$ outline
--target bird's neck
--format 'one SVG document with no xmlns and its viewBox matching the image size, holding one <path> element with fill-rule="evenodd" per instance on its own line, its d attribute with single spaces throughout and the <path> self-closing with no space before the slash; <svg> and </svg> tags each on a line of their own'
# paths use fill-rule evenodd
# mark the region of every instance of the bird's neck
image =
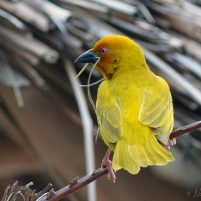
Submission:
<svg viewBox="0 0 201 201">
<path fill-rule="evenodd" d="M 142 79 L 146 79 L 146 77 L 149 77 L 153 75 L 153 74 L 147 65 L 146 62 L 141 63 L 141 64 L 133 62 L 129 62 L 129 65 L 128 63 L 126 64 L 124 63 L 120 64 L 120 65 L 115 73 L 114 72 L 113 78 L 117 77 L 121 78 L 119 77 L 125 78 L 129 75 L 133 77 L 133 79 L 141 80 Z"/>
</svg>

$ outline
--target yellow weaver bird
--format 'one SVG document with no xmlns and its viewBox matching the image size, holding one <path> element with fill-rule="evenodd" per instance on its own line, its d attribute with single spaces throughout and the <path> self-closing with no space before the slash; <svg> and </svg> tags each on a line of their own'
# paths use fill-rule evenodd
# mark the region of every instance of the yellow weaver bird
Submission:
<svg viewBox="0 0 201 201">
<path fill-rule="evenodd" d="M 104 81 L 99 86 L 97 95 L 96 108 L 97 119 L 101 135 L 105 143 L 109 148 L 103 159 L 102 165 L 108 168 L 110 179 L 115 182 L 115 175 L 113 170 L 117 171 L 122 168 L 133 174 L 137 174 L 141 167 L 156 165 L 162 166 L 174 160 L 172 153 L 163 146 L 169 146 L 169 137 L 174 125 L 172 98 L 168 85 L 164 79 L 154 74 L 149 68 L 147 64 L 141 48 L 137 43 L 127 37 L 118 35 L 105 36 L 95 44 L 92 49 L 84 53 L 77 58 L 75 62 L 80 63 L 90 63 L 95 64 L 97 69 L 101 72 L 104 77 Z M 112 163 L 108 160 L 112 150 L 114 153 Z M 171 144 L 176 143 L 174 139 Z"/>
</svg>

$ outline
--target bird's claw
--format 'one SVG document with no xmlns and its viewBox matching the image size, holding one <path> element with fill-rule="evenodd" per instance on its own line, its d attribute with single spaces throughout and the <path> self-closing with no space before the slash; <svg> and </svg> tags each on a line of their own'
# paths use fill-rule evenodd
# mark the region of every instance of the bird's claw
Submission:
<svg viewBox="0 0 201 201">
<path fill-rule="evenodd" d="M 111 160 L 107 159 L 109 160 L 105 160 L 103 159 L 101 166 L 107 169 L 108 171 L 108 175 L 107 176 L 108 180 L 113 182 L 114 184 L 116 181 L 116 177 L 115 172 L 112 168 L 112 164 Z"/>
<path fill-rule="evenodd" d="M 174 139 L 170 139 L 169 138 L 168 143 L 166 146 L 167 149 L 170 150 L 170 147 L 176 145 L 176 138 L 172 138 Z"/>
<path fill-rule="evenodd" d="M 176 145 L 176 138 L 174 138 L 170 140 L 169 138 L 169 144 L 172 146 Z"/>
</svg>

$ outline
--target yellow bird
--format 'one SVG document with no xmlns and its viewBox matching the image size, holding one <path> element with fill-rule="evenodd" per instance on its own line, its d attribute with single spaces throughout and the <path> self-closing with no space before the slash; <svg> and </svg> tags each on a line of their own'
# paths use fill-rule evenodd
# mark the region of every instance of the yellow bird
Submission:
<svg viewBox="0 0 201 201">
<path fill-rule="evenodd" d="M 149 68 L 147 64 L 141 48 L 137 43 L 127 37 L 119 35 L 113 35 L 104 37 L 95 44 L 92 49 L 79 56 L 75 62 L 80 63 L 93 63 L 105 78 L 98 88 L 96 107 L 97 119 L 101 135 L 105 143 L 109 148 L 101 164 L 107 166 L 111 180 L 115 181 L 115 175 L 112 169 L 117 170 L 122 168 L 133 174 L 137 174 L 140 170 L 140 168 L 155 165 L 165 165 L 174 160 L 172 153 L 164 147 L 169 145 L 169 137 L 174 123 L 172 99 L 168 84 L 164 79 L 154 74 Z M 109 160 L 110 151 L 114 152 L 112 163 Z M 171 144 L 176 142 L 174 140 Z"/>
</svg>

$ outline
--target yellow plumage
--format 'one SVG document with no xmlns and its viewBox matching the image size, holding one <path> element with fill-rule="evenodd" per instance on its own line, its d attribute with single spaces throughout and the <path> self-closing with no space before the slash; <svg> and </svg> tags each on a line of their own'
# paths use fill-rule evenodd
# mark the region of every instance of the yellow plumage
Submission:
<svg viewBox="0 0 201 201">
<path fill-rule="evenodd" d="M 114 153 L 112 163 L 112 169 L 117 170 L 122 168 L 133 174 L 139 173 L 140 167 L 146 167 L 152 165 L 164 165 L 174 160 L 173 155 L 163 146 L 168 144 L 169 136 L 173 128 L 174 121 L 173 118 L 173 108 L 171 94 L 168 85 L 165 80 L 151 72 L 147 64 L 141 49 L 134 41 L 124 36 L 114 35 L 107 36 L 96 42 L 92 49 L 84 53 L 76 59 L 76 62 L 83 63 L 93 63 L 102 74 L 105 79 L 99 87 L 97 96 L 96 107 L 97 118 L 100 132 L 105 143 Z M 115 181 L 115 176 L 108 161 L 110 151 L 105 154 L 102 165 L 108 166 L 107 167 L 111 180 Z"/>
<path fill-rule="evenodd" d="M 101 84 L 98 90 L 96 105 L 97 111 L 97 117 L 101 135 L 104 141 L 114 152 L 112 166 L 114 170 L 118 170 L 122 168 L 133 174 L 139 173 L 140 167 L 146 167 L 152 165 L 164 165 L 174 160 L 173 155 L 158 142 L 159 141 L 164 144 L 168 144 L 169 135 L 173 128 L 173 111 L 172 100 L 168 85 L 165 80 L 151 72 L 146 63 L 142 52 L 139 46 L 134 42 L 126 37 L 120 36 L 108 36 L 97 42 L 92 50 L 95 52 L 100 51 L 100 47 L 106 47 L 107 52 L 103 54 L 102 59 L 98 64 L 97 68 L 102 72 L 106 79 Z"/>
</svg>

